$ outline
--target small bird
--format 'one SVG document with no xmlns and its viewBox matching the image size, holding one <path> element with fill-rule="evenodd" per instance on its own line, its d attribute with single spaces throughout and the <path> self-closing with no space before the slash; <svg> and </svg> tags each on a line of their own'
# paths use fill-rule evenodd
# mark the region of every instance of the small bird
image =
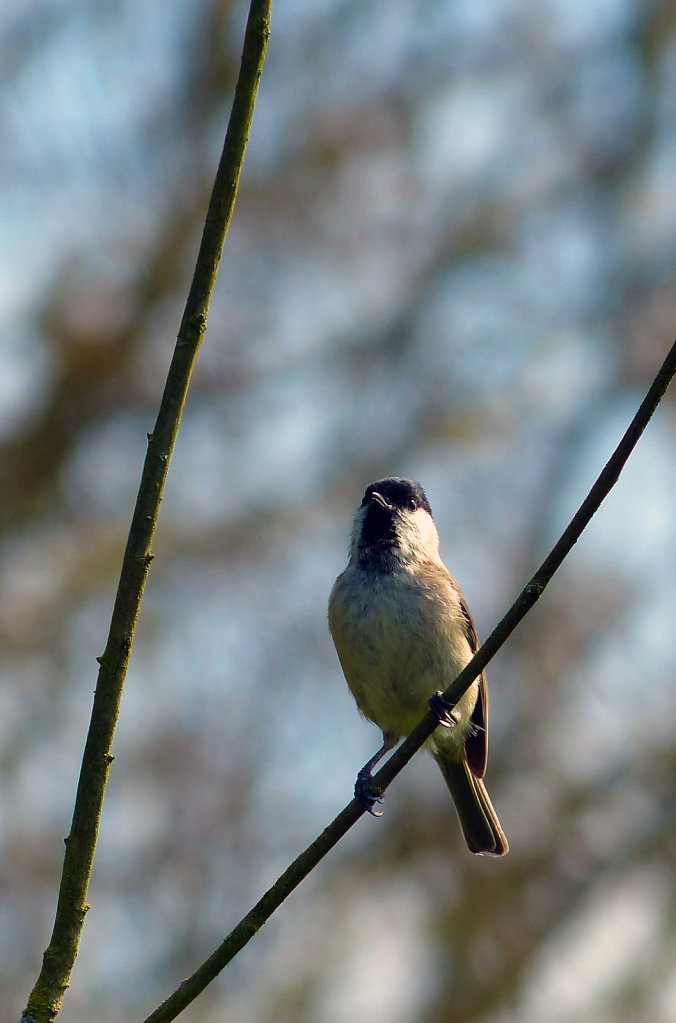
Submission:
<svg viewBox="0 0 676 1023">
<path fill-rule="evenodd" d="M 426 494 L 418 483 L 397 476 L 370 483 L 354 518 L 348 565 L 333 585 L 328 608 L 329 626 L 345 678 L 361 713 L 383 731 L 383 745 L 358 773 L 354 794 L 364 808 L 379 817 L 371 787 L 372 770 L 381 758 L 417 725 L 431 705 L 440 722 L 426 743 L 450 790 L 468 848 L 472 853 L 502 856 L 508 852 L 508 844 L 483 782 L 487 756 L 488 694 L 484 674 L 475 680 L 453 708 L 440 697 L 479 648 L 476 629 L 461 589 L 440 558 L 438 534 Z"/>
</svg>

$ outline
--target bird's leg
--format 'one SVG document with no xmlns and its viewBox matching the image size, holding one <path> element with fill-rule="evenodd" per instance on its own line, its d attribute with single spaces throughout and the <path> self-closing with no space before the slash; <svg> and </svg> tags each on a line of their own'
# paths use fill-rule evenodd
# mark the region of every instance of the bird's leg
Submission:
<svg viewBox="0 0 676 1023">
<path fill-rule="evenodd" d="M 382 816 L 382 811 L 374 810 L 375 802 L 382 802 L 382 796 L 377 796 L 373 794 L 371 785 L 373 768 L 396 743 L 395 739 L 384 734 L 382 745 L 379 749 L 358 772 L 354 789 L 355 797 L 364 810 L 377 817 Z"/>
<path fill-rule="evenodd" d="M 428 701 L 430 707 L 438 719 L 439 725 L 448 728 L 455 726 L 458 722 L 459 718 L 458 712 L 454 710 L 454 705 L 445 699 L 442 692 L 438 691 Z"/>
</svg>

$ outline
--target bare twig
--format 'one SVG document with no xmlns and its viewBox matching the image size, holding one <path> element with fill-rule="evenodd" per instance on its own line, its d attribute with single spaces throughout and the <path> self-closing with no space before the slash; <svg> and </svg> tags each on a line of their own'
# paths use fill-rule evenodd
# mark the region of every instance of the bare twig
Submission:
<svg viewBox="0 0 676 1023">
<path fill-rule="evenodd" d="M 223 149 L 208 210 L 197 261 L 155 427 L 148 439 L 148 448 L 122 566 L 106 649 L 99 659 L 100 668 L 63 867 L 53 933 L 44 957 L 41 971 L 22 1017 L 22 1023 L 50 1023 L 58 1014 L 76 957 L 87 908 L 86 900 L 98 833 L 101 811 L 112 757 L 111 748 L 138 615 L 152 554 L 151 549 L 164 485 L 192 372 L 206 326 L 208 310 L 224 242 L 236 198 L 257 90 L 267 47 L 272 0 L 251 0 L 237 85 Z"/>
<path fill-rule="evenodd" d="M 616 482 L 628 458 L 651 418 L 676 371 L 676 342 L 672 347 L 639 409 L 612 456 L 559 540 L 538 570 L 473 658 L 444 693 L 445 698 L 455 704 L 485 667 L 537 600 Z M 146 1019 L 144 1023 L 170 1023 L 189 1005 L 249 941 L 287 897 L 344 835 L 364 812 L 357 800 L 352 800 L 312 844 L 298 856 L 202 965 L 189 977 Z M 430 711 L 372 779 L 375 786 L 383 792 L 437 726 L 438 718 Z"/>
</svg>

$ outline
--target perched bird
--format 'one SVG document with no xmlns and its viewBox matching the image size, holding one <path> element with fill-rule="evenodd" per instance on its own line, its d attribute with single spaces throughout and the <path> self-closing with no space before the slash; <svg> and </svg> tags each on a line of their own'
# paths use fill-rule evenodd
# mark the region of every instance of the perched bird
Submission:
<svg viewBox="0 0 676 1023">
<path fill-rule="evenodd" d="M 472 853 L 501 856 L 508 852 L 508 844 L 483 782 L 487 756 L 488 694 L 483 672 L 452 709 L 440 696 L 479 648 L 475 625 L 459 586 L 440 559 L 438 534 L 426 495 L 419 483 L 393 476 L 370 484 L 354 517 L 348 566 L 335 582 L 329 601 L 329 627 L 346 680 L 361 713 L 383 731 L 383 745 L 356 776 L 355 795 L 365 809 L 379 817 L 371 787 L 372 770 L 379 760 L 416 726 L 431 705 L 440 722 L 426 743 L 442 773 L 453 798 L 467 846 Z"/>
</svg>

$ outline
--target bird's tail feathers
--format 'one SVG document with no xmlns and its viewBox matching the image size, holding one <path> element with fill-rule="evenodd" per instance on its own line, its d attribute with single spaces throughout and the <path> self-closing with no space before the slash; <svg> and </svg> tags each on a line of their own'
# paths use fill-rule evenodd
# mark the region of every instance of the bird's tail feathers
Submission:
<svg viewBox="0 0 676 1023">
<path fill-rule="evenodd" d="M 473 775 L 466 761 L 460 763 L 435 756 L 453 799 L 468 848 L 472 853 L 499 856 L 505 855 L 509 849 L 508 843 L 482 780 Z"/>
</svg>

